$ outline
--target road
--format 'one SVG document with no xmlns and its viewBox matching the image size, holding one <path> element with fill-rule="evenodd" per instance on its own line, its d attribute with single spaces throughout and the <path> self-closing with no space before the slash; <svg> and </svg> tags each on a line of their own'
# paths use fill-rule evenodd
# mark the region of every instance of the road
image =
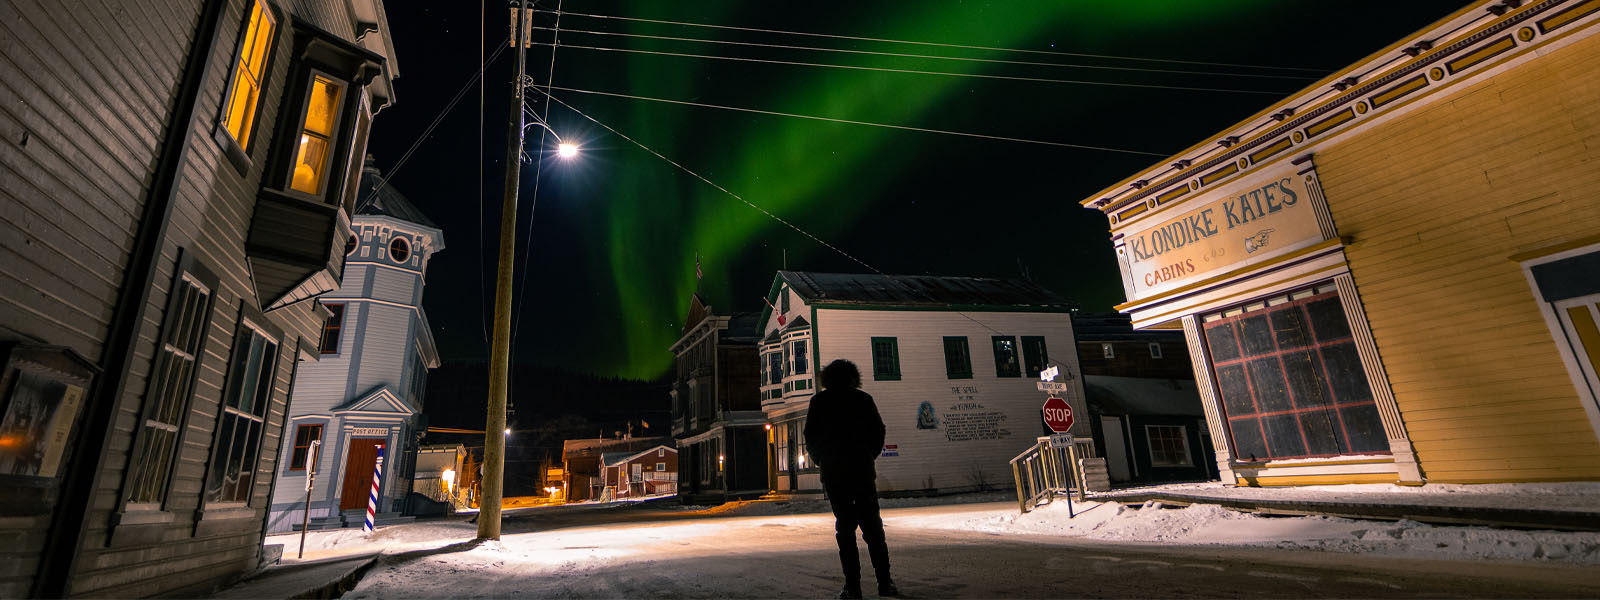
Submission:
<svg viewBox="0 0 1600 600">
<path fill-rule="evenodd" d="M 1015 536 L 925 527 L 954 512 L 1005 511 L 1008 504 L 937 506 L 885 510 L 896 580 L 906 598 L 1215 597 L 1497 597 L 1592 597 L 1600 587 L 1600 569 L 1481 561 L 1439 561 L 1274 548 L 1204 547 L 1099 542 L 1047 536 Z M 569 507 L 512 512 L 501 543 L 410 552 L 385 558 L 347 598 L 436 597 L 669 598 L 783 597 L 831 598 L 841 583 L 829 515 L 817 514 L 731 517 L 712 511 L 689 512 L 638 507 L 603 510 Z M 875 588 L 864 564 L 868 598 Z"/>
</svg>

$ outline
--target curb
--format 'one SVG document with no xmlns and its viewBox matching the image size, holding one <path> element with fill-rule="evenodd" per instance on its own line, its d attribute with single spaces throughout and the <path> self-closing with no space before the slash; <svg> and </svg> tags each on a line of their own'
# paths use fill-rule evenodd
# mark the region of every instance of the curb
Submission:
<svg viewBox="0 0 1600 600">
<path fill-rule="evenodd" d="M 377 552 L 369 554 L 338 557 L 312 562 L 278 565 L 257 573 L 248 579 L 215 593 L 212 597 L 222 599 L 249 598 L 303 598 L 321 600 L 337 598 L 354 588 L 383 555 Z"/>
<path fill-rule="evenodd" d="M 1352 503 L 1319 501 L 1234 498 L 1154 492 L 1140 492 L 1124 494 L 1108 493 L 1095 494 L 1091 499 L 1129 504 L 1157 501 L 1174 504 L 1213 504 L 1232 509 L 1263 514 L 1288 515 L 1316 515 L 1363 519 L 1396 520 L 1404 519 L 1431 524 L 1489 526 L 1494 527 L 1575 531 L 1600 531 L 1600 512 L 1547 510 L 1518 508 L 1474 507 L 1381 503 Z"/>
</svg>

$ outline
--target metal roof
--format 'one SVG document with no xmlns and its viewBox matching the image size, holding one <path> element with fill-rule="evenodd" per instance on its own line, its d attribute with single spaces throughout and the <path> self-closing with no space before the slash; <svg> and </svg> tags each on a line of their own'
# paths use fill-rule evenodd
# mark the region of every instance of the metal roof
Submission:
<svg viewBox="0 0 1600 600">
<path fill-rule="evenodd" d="M 1120 415 L 1204 416 L 1196 384 L 1193 380 L 1162 379 L 1089 375 L 1084 377 L 1084 386 L 1088 404 L 1099 409 L 1101 414 Z"/>
<path fill-rule="evenodd" d="M 984 305 L 995 306 L 1028 306 L 1070 308 L 1070 302 L 1035 283 L 1020 280 L 965 277 L 909 275 L 892 275 L 779 271 L 778 275 L 798 294 L 807 301 L 842 304 L 909 306 Z"/>
<path fill-rule="evenodd" d="M 440 228 L 424 214 L 402 194 L 384 180 L 371 155 L 368 155 L 362 172 L 355 209 L 357 215 L 389 216 L 435 229 Z"/>
</svg>

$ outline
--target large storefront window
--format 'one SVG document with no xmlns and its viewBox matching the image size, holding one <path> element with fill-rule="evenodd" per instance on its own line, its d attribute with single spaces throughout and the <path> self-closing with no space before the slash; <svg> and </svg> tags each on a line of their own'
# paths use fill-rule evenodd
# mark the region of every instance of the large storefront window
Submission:
<svg viewBox="0 0 1600 600">
<path fill-rule="evenodd" d="M 1204 328 L 1216 382 L 1232 439 L 1234 460 L 1245 461 L 1333 456 L 1360 453 L 1388 453 L 1388 442 L 1341 303 L 1330 283 L 1204 317 Z"/>
</svg>

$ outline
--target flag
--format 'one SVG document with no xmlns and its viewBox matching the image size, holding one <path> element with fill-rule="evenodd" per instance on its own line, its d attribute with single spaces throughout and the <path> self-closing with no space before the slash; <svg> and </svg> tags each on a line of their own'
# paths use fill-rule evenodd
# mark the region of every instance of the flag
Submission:
<svg viewBox="0 0 1600 600">
<path fill-rule="evenodd" d="M 702 279 L 703 277 L 703 273 L 701 267 L 700 259 L 696 251 L 695 260 L 695 267 L 697 280 Z"/>
<path fill-rule="evenodd" d="M 775 314 L 777 312 L 777 322 L 780 327 L 784 326 L 786 321 L 786 316 L 779 311 L 777 307 L 773 305 L 771 301 L 764 297 L 763 300 Z"/>
</svg>

